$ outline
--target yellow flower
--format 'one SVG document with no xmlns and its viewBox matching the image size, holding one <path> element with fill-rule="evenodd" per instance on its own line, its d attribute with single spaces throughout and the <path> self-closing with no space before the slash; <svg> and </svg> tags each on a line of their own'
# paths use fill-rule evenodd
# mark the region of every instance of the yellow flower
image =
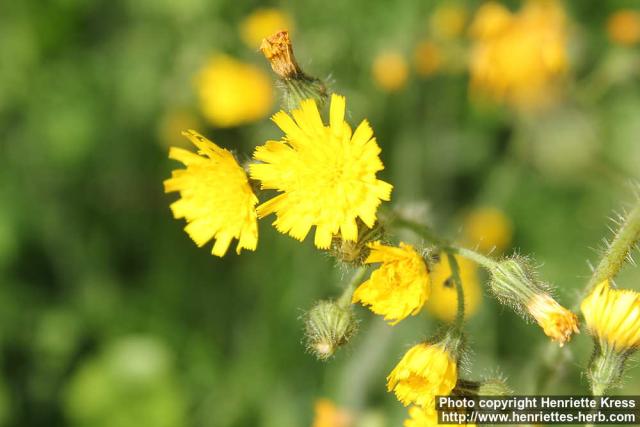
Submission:
<svg viewBox="0 0 640 427">
<path fill-rule="evenodd" d="M 510 220 L 501 210 L 491 207 L 481 207 L 470 212 L 465 219 L 464 223 L 465 225 L 464 231 L 467 239 L 471 245 L 477 246 L 480 251 L 488 253 L 494 250 L 501 252 L 510 244 L 513 232 L 513 228 Z"/>
<path fill-rule="evenodd" d="M 577 316 L 567 309 L 563 307 L 550 296 L 545 293 L 541 293 L 534 296 L 527 305 L 527 309 L 532 316 L 543 330 L 545 334 L 553 340 L 558 342 L 562 346 L 570 340 L 572 333 L 579 333 Z"/>
<path fill-rule="evenodd" d="M 293 26 L 291 18 L 281 10 L 273 8 L 262 8 L 254 11 L 242 21 L 240 28 L 240 32 L 243 40 L 248 47 L 252 49 L 257 49 L 263 39 L 280 30 L 293 30 Z"/>
<path fill-rule="evenodd" d="M 394 391 L 398 400 L 406 406 L 412 403 L 427 408 L 434 406 L 434 396 L 450 394 L 457 381 L 457 364 L 452 356 L 443 345 L 422 343 L 411 348 L 404 356 L 387 378 L 387 385 L 388 391 Z"/>
<path fill-rule="evenodd" d="M 408 78 L 408 68 L 406 59 L 400 53 L 393 51 L 389 51 L 378 54 L 374 60 L 372 67 L 372 72 L 375 83 L 382 89 L 388 92 L 394 92 L 402 89 L 405 85 Z"/>
<path fill-rule="evenodd" d="M 349 427 L 353 425 L 353 416 L 347 411 L 337 407 L 330 399 L 318 399 L 315 404 L 315 416 L 312 427 Z"/>
<path fill-rule="evenodd" d="M 456 4 L 444 4 L 438 8 L 430 18 L 430 27 L 434 36 L 446 40 L 453 39 L 461 35 L 464 29 L 467 19 L 467 11 L 462 5 Z"/>
<path fill-rule="evenodd" d="M 640 293 L 630 290 L 614 289 L 610 287 L 609 282 L 605 280 L 597 286 L 589 296 L 582 301 L 581 309 L 590 332 L 600 340 L 612 347 L 618 352 L 624 352 L 640 347 Z"/>
<path fill-rule="evenodd" d="M 273 103 L 273 92 L 271 80 L 262 70 L 250 64 L 244 63 L 226 55 L 216 55 L 209 60 L 196 77 L 195 83 L 203 116 L 213 125 L 219 127 L 232 127 L 256 121 L 266 116 L 269 112 Z"/>
<path fill-rule="evenodd" d="M 440 261 L 434 265 L 430 274 L 432 291 L 425 308 L 433 315 L 442 320 L 450 322 L 455 319 L 457 312 L 457 300 L 458 302 L 456 287 L 451 276 L 451 270 L 447 255 L 441 257 Z M 460 272 L 460 277 L 463 285 L 465 308 L 465 318 L 477 312 L 481 297 L 481 290 L 478 278 L 477 265 L 471 261 L 462 257 L 456 256 Z"/>
<path fill-rule="evenodd" d="M 442 56 L 439 47 L 431 41 L 426 40 L 419 43 L 414 50 L 414 62 L 417 73 L 424 77 L 428 77 L 436 73 L 440 69 L 442 62 Z"/>
<path fill-rule="evenodd" d="M 552 0 L 529 0 L 517 14 L 512 14 L 503 7 L 493 2 L 487 3 L 480 8 L 472 25 L 472 34 L 475 39 L 470 61 L 471 75 L 471 90 L 474 95 L 487 96 L 495 100 L 524 109 L 533 109 L 545 106 L 555 99 L 561 76 L 566 74 L 568 66 L 567 49 L 566 20 L 564 12 L 558 3 Z"/>
<path fill-rule="evenodd" d="M 392 247 L 383 245 L 378 241 L 368 245 L 371 251 L 364 263 L 382 263 L 382 265 L 371 274 L 370 278 L 359 286 L 353 294 L 352 303 L 360 302 L 364 305 L 369 306 L 374 313 L 384 316 L 385 320 L 395 324 L 408 316 L 417 314 L 423 306 L 430 293 L 429 275 L 424 260 L 414 249 L 411 245 L 400 243 L 400 247 Z"/>
<path fill-rule="evenodd" d="M 187 169 L 173 170 L 171 178 L 164 181 L 165 192 L 180 192 L 180 199 L 172 204 L 171 208 L 175 218 L 185 218 L 187 222 L 185 230 L 199 247 L 204 245 L 213 238 L 216 239 L 211 254 L 222 257 L 227 251 L 232 239 L 238 239 L 236 253 L 240 253 L 241 249 L 256 250 L 258 235 L 255 205 L 259 202 L 250 187 L 246 173 L 237 163 L 231 152 L 216 145 L 193 130 L 182 132 L 198 149 L 198 154 L 181 148 L 171 147 L 169 157 L 183 163 Z"/>
<path fill-rule="evenodd" d="M 415 406 L 412 406 L 409 410 L 409 414 L 410 418 L 405 420 L 403 424 L 404 427 L 426 427 L 449 426 L 463 425 L 475 427 L 475 424 L 438 424 L 438 414 L 435 408 Z"/>
<path fill-rule="evenodd" d="M 334 236 L 339 234 L 344 241 L 356 241 L 358 236 L 357 217 L 370 228 L 375 224 L 377 209 L 382 200 L 389 200 L 392 186 L 376 178 L 376 173 L 384 168 L 378 156 L 380 151 L 368 122 L 364 119 L 354 133 L 344 120 L 345 108 L 345 97 L 332 94 L 329 126 L 324 125 L 315 102 L 311 100 L 302 101 L 300 109 L 292 111 L 293 118 L 281 110 L 272 119 L 286 134 L 282 141 L 269 141 L 255 150 L 254 158 L 265 163 L 250 165 L 250 173 L 253 179 L 260 180 L 262 188 L 279 190 L 280 194 L 257 207 L 260 219 L 274 212 L 277 217 L 273 224 L 279 231 L 302 241 L 313 226 L 317 226 L 314 241 L 317 248 L 328 249 Z"/>
<path fill-rule="evenodd" d="M 607 32 L 609 37 L 613 42 L 624 45 L 632 45 L 638 43 L 640 40 L 640 12 L 632 10 L 620 10 L 611 15 L 607 21 Z"/>
</svg>

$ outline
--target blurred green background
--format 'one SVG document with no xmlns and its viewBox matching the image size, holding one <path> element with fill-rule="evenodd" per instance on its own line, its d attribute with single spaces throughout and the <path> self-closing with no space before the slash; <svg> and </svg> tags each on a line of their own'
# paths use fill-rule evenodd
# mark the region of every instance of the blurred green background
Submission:
<svg viewBox="0 0 640 427">
<path fill-rule="evenodd" d="M 385 389 L 385 377 L 410 345 L 432 334 L 437 322 L 425 312 L 392 328 L 359 307 L 360 334 L 326 364 L 304 352 L 301 316 L 318 299 L 336 296 L 345 278 L 333 259 L 315 250 L 309 238 L 302 244 L 261 223 L 259 250 L 217 259 L 191 242 L 167 207 L 176 196 L 163 194 L 162 183 L 178 165 L 167 159 L 168 145 L 184 144 L 178 134 L 182 127 L 193 127 L 247 161 L 254 146 L 282 135 L 267 117 L 278 109 L 277 98 L 261 118 L 239 126 L 218 127 L 203 116 L 195 78 L 212 54 L 227 53 L 275 79 L 258 49 L 243 42 L 242 23 L 258 8 L 276 8 L 289 17 L 296 56 L 307 73 L 330 80 L 332 89 L 346 96 L 352 125 L 367 117 L 375 130 L 386 168 L 380 176 L 395 186 L 392 203 L 425 210 L 425 218 L 450 238 L 460 236 L 466 214 L 481 205 L 499 208 L 514 226 L 510 250 L 534 256 L 544 279 L 558 285 L 558 300 L 570 307 L 590 274 L 587 261 L 596 262 L 602 238 L 609 236 L 610 217 L 634 199 L 632 182 L 640 177 L 640 45 L 615 43 L 606 29 L 611 13 L 638 3 L 594 0 L 566 3 L 569 65 L 561 102 L 534 115 L 503 106 L 474 102 L 470 95 L 466 56 L 473 42 L 466 29 L 481 1 L 458 1 L 466 28 L 451 37 L 434 36 L 433 16 L 445 2 L 362 0 L 331 2 L 317 0 L 272 2 L 204 0 L 4 1 L 0 7 L 0 260 L 2 283 L 0 290 L 0 424 L 10 426 L 298 427 L 312 425 L 315 400 L 325 397 L 358 414 L 360 426 L 399 426 L 406 410 Z M 501 371 L 518 394 L 537 390 L 553 394 L 589 392 L 582 370 L 591 352 L 591 338 L 581 333 L 562 356 L 571 358 L 566 370 L 546 378 L 534 365 L 547 363 L 537 350 L 547 337 L 487 296 L 468 325 L 472 351 L 467 378 L 479 379 Z M 384 89 L 371 70 L 380 52 L 392 52 L 405 60 L 397 87 Z M 415 71 L 414 49 L 424 39 L 431 39 L 448 58 L 426 77 Z M 622 393 L 640 394 L 640 371 L 632 366 Z M 628 268 L 617 283 L 638 290 L 639 269 Z M 503 3 L 516 12 L 521 2 Z"/>
</svg>

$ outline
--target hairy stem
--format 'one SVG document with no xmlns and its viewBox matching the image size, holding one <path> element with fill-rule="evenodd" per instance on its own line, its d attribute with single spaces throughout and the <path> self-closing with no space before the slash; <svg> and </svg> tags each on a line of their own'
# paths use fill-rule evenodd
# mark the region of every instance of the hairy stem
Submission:
<svg viewBox="0 0 640 427">
<path fill-rule="evenodd" d="M 338 297 L 337 304 L 342 308 L 347 308 L 351 303 L 353 294 L 356 288 L 361 282 L 367 270 L 366 266 L 359 266 L 354 272 L 352 277 L 346 286 L 343 292 L 339 298 Z"/>
<path fill-rule="evenodd" d="M 611 243 L 609 244 L 605 254 L 594 271 L 585 289 L 585 294 L 587 294 L 598 284 L 604 280 L 612 278 L 616 276 L 623 266 L 631 251 L 640 239 L 640 199 L 627 216 Z"/>
</svg>

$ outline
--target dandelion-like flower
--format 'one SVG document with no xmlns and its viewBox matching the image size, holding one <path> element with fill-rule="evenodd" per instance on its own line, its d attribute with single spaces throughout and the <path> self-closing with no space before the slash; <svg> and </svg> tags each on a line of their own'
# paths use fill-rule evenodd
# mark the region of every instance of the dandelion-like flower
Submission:
<svg viewBox="0 0 640 427">
<path fill-rule="evenodd" d="M 203 115 L 213 125 L 219 127 L 231 127 L 253 122 L 267 116 L 273 104 L 273 93 L 272 82 L 265 72 L 251 64 L 245 63 L 226 55 L 216 55 L 209 60 L 196 76 L 195 83 Z"/>
<path fill-rule="evenodd" d="M 431 294 L 425 306 L 428 312 L 440 319 L 448 322 L 452 322 L 456 318 L 458 297 L 456 287 L 453 281 L 451 268 L 447 256 L 442 256 L 439 262 L 433 265 L 430 273 L 431 285 Z M 459 267 L 459 272 L 464 294 L 464 298 L 465 318 L 473 314 L 477 311 L 482 295 L 477 271 L 478 269 L 477 264 L 465 258 L 459 256 L 455 256 L 457 262 Z"/>
<path fill-rule="evenodd" d="M 577 316 L 572 312 L 562 306 L 554 299 L 549 295 L 545 293 L 541 293 L 534 296 L 530 301 L 527 306 L 529 312 L 543 330 L 545 334 L 562 346 L 569 341 L 573 333 L 579 333 Z"/>
<path fill-rule="evenodd" d="M 282 141 L 269 141 L 255 150 L 254 158 L 262 163 L 250 165 L 251 178 L 261 181 L 262 189 L 272 189 L 282 193 L 257 207 L 259 218 L 275 213 L 277 217 L 273 224 L 281 232 L 302 241 L 312 228 L 316 226 L 314 242 L 319 249 L 328 249 L 334 235 L 340 235 L 344 241 L 356 241 L 358 236 L 357 218 L 370 228 L 375 224 L 377 208 L 383 200 L 389 200 L 392 186 L 376 178 L 376 173 L 384 168 L 379 158 L 380 151 L 367 120 L 361 122 L 354 133 L 344 120 L 345 110 L 345 97 L 332 95 L 329 126 L 324 125 L 316 104 L 313 100 L 303 100 L 299 109 L 292 111 L 293 118 L 281 110 L 272 119 L 286 134 Z"/>
<path fill-rule="evenodd" d="M 171 147 L 169 157 L 183 163 L 187 169 L 173 170 L 171 178 L 164 181 L 165 192 L 180 192 L 180 199 L 170 205 L 175 218 L 185 218 L 187 222 L 185 229 L 187 233 L 200 248 L 213 238 L 215 242 L 211 254 L 222 257 L 227 251 L 232 239 L 238 239 L 236 252 L 240 253 L 241 249 L 254 250 L 257 245 L 258 233 L 255 207 L 258 201 L 251 188 L 246 174 L 229 151 L 218 146 L 193 130 L 182 132 L 198 149 L 198 154 L 181 148 Z"/>
<path fill-rule="evenodd" d="M 385 320 L 395 324 L 408 316 L 417 314 L 423 306 L 429 296 L 430 290 L 430 282 L 427 267 L 423 259 L 411 245 L 400 243 L 399 247 L 384 246 L 379 241 L 368 245 L 371 251 L 364 263 L 382 263 L 380 267 L 371 273 L 370 278 L 359 286 L 353 294 L 352 303 L 360 302 L 371 309 L 375 313 L 384 316 Z"/>
<path fill-rule="evenodd" d="M 412 403 L 427 408 L 431 407 L 434 403 L 435 396 L 451 394 L 457 380 L 457 365 L 456 360 L 445 345 L 421 343 L 411 348 L 404 356 L 387 378 L 387 385 L 388 391 L 394 391 L 398 400 L 406 406 Z"/>
<path fill-rule="evenodd" d="M 581 307 L 588 329 L 597 339 L 610 346 L 617 352 L 625 352 L 640 347 L 640 293 L 630 290 L 612 289 L 606 280 L 597 286 L 589 296 L 583 300 Z"/>
<path fill-rule="evenodd" d="M 502 6 L 494 2 L 485 3 L 479 10 L 472 25 L 471 31 L 475 41 L 470 61 L 471 73 L 471 89 L 477 95 L 485 95 L 495 100 L 526 109 L 538 108 L 547 104 L 554 98 L 558 81 L 566 72 L 568 67 L 567 49 L 566 20 L 564 12 L 556 1 L 548 0 L 530 0 L 518 14 L 513 14 Z"/>
</svg>

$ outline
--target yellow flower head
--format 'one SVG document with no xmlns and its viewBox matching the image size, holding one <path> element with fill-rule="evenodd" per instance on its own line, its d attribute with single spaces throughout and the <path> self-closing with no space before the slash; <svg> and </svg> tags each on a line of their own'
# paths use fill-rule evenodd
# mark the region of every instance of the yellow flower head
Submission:
<svg viewBox="0 0 640 427">
<path fill-rule="evenodd" d="M 408 351 L 387 378 L 387 385 L 388 391 L 394 391 L 398 400 L 406 406 L 412 403 L 424 407 L 431 407 L 434 403 L 435 396 L 442 395 L 448 395 L 453 389 L 457 380 L 457 363 L 443 345 L 422 343 L 414 346 Z"/>
<path fill-rule="evenodd" d="M 337 407 L 330 399 L 318 399 L 315 404 L 315 416 L 312 427 L 349 427 L 353 425 L 353 416 L 347 411 Z"/>
<path fill-rule="evenodd" d="M 242 39 L 249 48 L 257 49 L 263 39 L 280 30 L 286 29 L 292 32 L 293 26 L 291 18 L 281 10 L 273 8 L 262 8 L 254 11 L 242 21 L 240 28 Z"/>
<path fill-rule="evenodd" d="M 425 308 L 432 314 L 438 318 L 445 321 L 450 322 L 455 319 L 457 312 L 457 291 L 451 275 L 452 273 L 447 256 L 442 256 L 439 262 L 434 265 L 430 274 L 431 282 L 431 294 Z M 466 258 L 455 256 L 458 263 L 460 276 L 464 293 L 465 313 L 465 317 L 472 315 L 477 311 L 481 298 L 481 290 L 479 282 L 476 264 Z"/>
<path fill-rule="evenodd" d="M 528 304 L 526 308 L 543 330 L 545 334 L 553 340 L 558 342 L 562 346 L 569 341 L 573 333 L 579 333 L 577 315 L 562 306 L 550 296 L 545 293 L 541 293 L 534 296 Z"/>
<path fill-rule="evenodd" d="M 426 427 L 449 426 L 458 426 L 463 425 L 475 427 L 475 424 L 438 424 L 438 414 L 435 408 L 415 406 L 412 406 L 409 410 L 409 414 L 410 418 L 405 420 L 403 424 L 404 427 Z"/>
<path fill-rule="evenodd" d="M 328 249 L 334 235 L 341 235 L 342 240 L 356 241 L 358 236 L 357 217 L 370 228 L 375 224 L 377 209 L 382 200 L 389 200 L 392 186 L 376 178 L 376 173 L 384 168 L 379 158 L 380 151 L 368 122 L 363 120 L 354 132 L 344 120 L 345 108 L 345 97 L 332 94 L 329 126 L 324 125 L 315 102 L 311 100 L 301 101 L 300 108 L 292 111 L 293 118 L 283 111 L 274 114 L 273 120 L 286 134 L 282 141 L 269 141 L 255 150 L 254 158 L 265 163 L 250 165 L 251 178 L 261 181 L 262 189 L 274 189 L 282 193 L 257 207 L 260 218 L 276 212 L 277 218 L 273 224 L 279 231 L 302 241 L 307 235 L 312 227 L 316 226 L 314 242 L 317 248 Z"/>
<path fill-rule="evenodd" d="M 593 335 L 619 352 L 623 352 L 640 347 L 640 293 L 630 290 L 612 289 L 606 279 L 597 286 L 589 296 L 584 299 L 581 305 L 581 309 L 589 330 Z"/>
<path fill-rule="evenodd" d="M 477 246 L 480 251 L 488 253 L 494 250 L 501 252 L 511 243 L 513 228 L 512 224 L 508 217 L 500 210 L 492 207 L 481 207 L 470 212 L 465 219 L 465 226 L 464 230 L 467 239 L 471 245 Z"/>
<path fill-rule="evenodd" d="M 273 95 L 272 82 L 264 71 L 248 63 L 244 63 L 226 55 L 217 55 L 210 59 L 197 75 L 195 83 L 201 109 L 204 116 L 212 125 L 219 127 L 232 127 L 256 121 L 266 116 L 269 112 L 273 103 Z"/>
<path fill-rule="evenodd" d="M 214 237 L 215 241 L 211 254 L 222 257 L 226 252 L 232 240 L 238 238 L 237 253 L 244 249 L 254 250 L 257 245 L 258 233 L 255 205 L 259 202 L 250 187 L 246 173 L 237 163 L 231 152 L 216 145 L 193 130 L 182 132 L 198 149 L 198 154 L 181 148 L 171 147 L 169 157 L 183 163 L 187 169 L 173 170 L 171 178 L 164 181 L 165 192 L 180 192 L 180 199 L 170 205 L 175 218 L 185 218 L 187 222 L 185 230 L 200 248 Z"/>
<path fill-rule="evenodd" d="M 439 47 L 433 42 L 428 40 L 424 40 L 417 45 L 414 51 L 414 61 L 416 72 L 421 76 L 428 77 L 436 73 L 440 68 L 442 64 L 442 55 Z"/>
<path fill-rule="evenodd" d="M 512 14 L 503 7 L 493 2 L 487 3 L 480 8 L 472 25 L 471 32 L 475 39 L 471 59 L 471 90 L 476 95 L 487 96 L 497 101 L 525 109 L 537 108 L 546 105 L 555 98 L 556 89 L 560 79 L 566 72 L 568 66 L 567 51 L 566 21 L 564 12 L 555 0 L 529 0 L 518 14 Z"/>
<path fill-rule="evenodd" d="M 383 263 L 380 267 L 372 273 L 370 278 L 359 286 L 353 294 L 352 303 L 360 302 L 370 307 L 373 312 L 384 316 L 385 320 L 389 321 L 394 325 L 411 314 L 416 315 L 423 306 L 430 293 L 429 275 L 424 260 L 411 245 L 400 243 L 400 247 L 386 246 L 377 241 L 368 245 L 371 251 L 364 263 Z"/>
<path fill-rule="evenodd" d="M 394 92 L 403 88 L 407 82 L 408 76 L 408 66 L 405 57 L 398 52 L 392 51 L 379 53 L 374 60 L 372 67 L 372 73 L 374 80 L 378 87 L 388 92 Z"/>
<path fill-rule="evenodd" d="M 607 21 L 607 32 L 609 37 L 613 42 L 624 45 L 632 45 L 638 43 L 640 40 L 640 11 L 630 10 L 620 10 L 611 15 Z"/>
</svg>

